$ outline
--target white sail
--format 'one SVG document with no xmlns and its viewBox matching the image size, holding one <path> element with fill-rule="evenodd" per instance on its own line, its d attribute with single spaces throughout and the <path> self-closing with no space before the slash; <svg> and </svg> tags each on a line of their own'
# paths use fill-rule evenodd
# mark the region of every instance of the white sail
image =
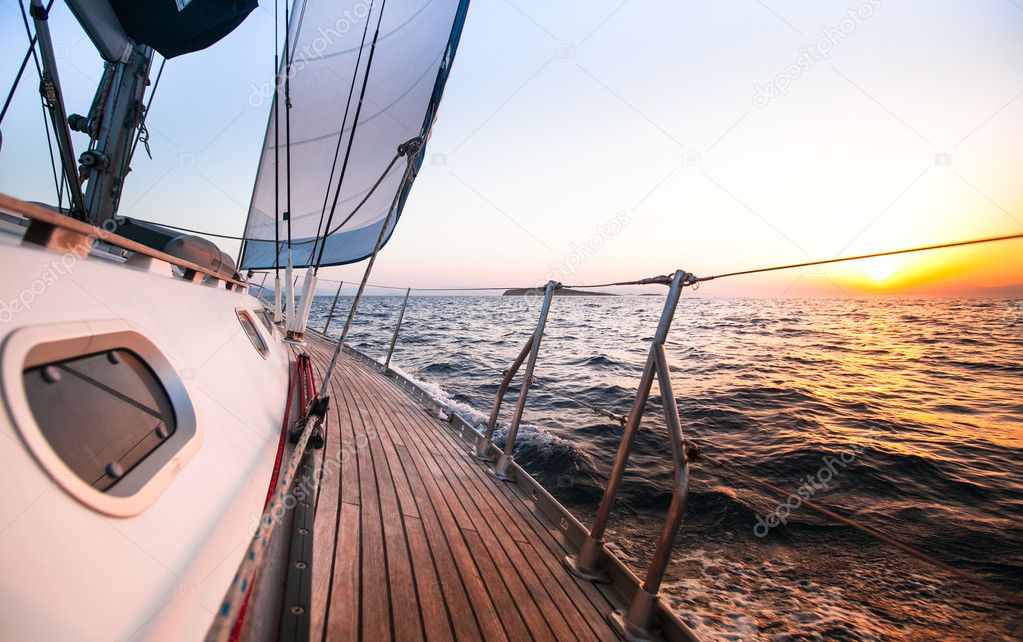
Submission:
<svg viewBox="0 0 1023 642">
<path fill-rule="evenodd" d="M 411 182 L 403 185 L 404 161 L 395 163 L 365 204 L 321 247 L 315 237 L 345 220 L 386 170 L 401 143 L 418 136 L 427 137 L 452 62 L 469 0 L 390 0 L 331 2 L 324 0 L 297 0 L 291 17 L 290 114 L 286 114 L 284 80 L 288 67 L 282 62 L 281 86 L 274 102 L 273 83 L 263 92 L 273 103 L 247 222 L 241 268 L 263 269 L 283 265 L 288 226 L 282 214 L 289 201 L 286 116 L 290 116 L 290 199 L 292 252 L 295 268 L 316 263 L 322 250 L 322 266 L 358 261 L 370 254 L 397 189 L 403 190 L 399 213 Z"/>
</svg>

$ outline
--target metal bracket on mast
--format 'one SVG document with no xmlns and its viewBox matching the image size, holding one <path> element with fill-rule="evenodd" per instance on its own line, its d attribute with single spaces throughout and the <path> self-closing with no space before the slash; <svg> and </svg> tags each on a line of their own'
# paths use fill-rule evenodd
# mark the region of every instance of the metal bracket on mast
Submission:
<svg viewBox="0 0 1023 642">
<path fill-rule="evenodd" d="M 145 114 L 143 99 L 148 80 L 153 54 L 153 50 L 145 46 L 133 46 L 126 62 L 108 62 L 100 88 L 97 92 L 90 114 L 97 117 L 92 127 L 95 131 L 92 148 L 82 153 L 79 159 L 86 184 L 85 204 L 98 226 L 115 217 L 123 190 L 124 179 L 129 170 L 130 155 L 134 141 L 134 134 Z M 103 91 L 108 84 L 109 90 Z"/>
</svg>

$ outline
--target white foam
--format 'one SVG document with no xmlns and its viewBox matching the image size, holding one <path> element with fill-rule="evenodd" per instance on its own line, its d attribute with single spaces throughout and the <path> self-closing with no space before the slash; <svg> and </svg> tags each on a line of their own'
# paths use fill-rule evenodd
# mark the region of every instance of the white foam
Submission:
<svg viewBox="0 0 1023 642">
<path fill-rule="evenodd" d="M 891 627 L 885 626 L 861 604 L 844 598 L 841 588 L 820 585 L 812 581 L 796 582 L 787 574 L 794 567 L 784 563 L 738 561 L 714 556 L 701 548 L 676 556 L 675 563 L 684 565 L 691 577 L 664 583 L 662 588 L 665 598 L 702 640 L 760 640 L 821 639 L 822 631 L 839 630 L 847 631 L 849 639 L 868 640 L 883 640 L 893 633 Z"/>
<path fill-rule="evenodd" d="M 456 413 L 467 422 L 481 432 L 485 430 L 489 417 L 473 407 L 455 400 L 439 385 L 419 379 L 398 367 L 391 365 L 391 370 L 413 383 L 421 389 L 434 401 L 448 410 Z M 527 446 L 548 449 L 560 449 L 578 453 L 578 449 L 570 442 L 536 425 L 521 422 L 516 439 L 516 447 Z M 493 440 L 502 443 L 508 434 L 509 425 L 503 422 L 495 428 Z"/>
<path fill-rule="evenodd" d="M 390 365 L 391 370 L 413 383 L 422 390 L 437 403 L 450 411 L 456 412 L 462 418 L 479 430 L 483 429 L 488 421 L 488 417 L 469 405 L 456 401 L 444 390 L 439 385 L 421 380 L 396 366 Z"/>
</svg>

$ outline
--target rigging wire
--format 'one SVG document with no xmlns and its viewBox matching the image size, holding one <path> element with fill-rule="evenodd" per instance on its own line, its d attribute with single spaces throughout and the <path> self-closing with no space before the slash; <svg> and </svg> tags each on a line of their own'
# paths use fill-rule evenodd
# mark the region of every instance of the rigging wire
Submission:
<svg viewBox="0 0 1023 642">
<path fill-rule="evenodd" d="M 290 119 L 291 104 L 290 91 L 291 61 L 291 49 L 290 12 L 287 7 L 287 0 L 285 0 L 285 41 L 284 45 L 285 51 L 285 150 L 286 172 L 287 241 L 289 252 L 292 246 L 291 217 L 291 174 Z M 293 1 L 292 8 L 295 6 Z"/>
<path fill-rule="evenodd" d="M 369 199 L 390 172 L 402 154 L 398 151 L 387 166 L 384 172 L 377 180 L 361 201 L 357 205 L 339 224 L 325 233 L 323 237 L 324 244 L 328 237 L 339 231 L 343 226 L 351 220 L 354 216 Z M 312 252 L 315 252 L 315 244 Z M 316 269 L 320 266 L 317 264 Z"/>
<path fill-rule="evenodd" d="M 38 59 L 36 58 L 35 47 L 38 38 L 28 29 L 27 20 L 23 3 L 19 0 L 19 5 L 23 19 L 26 23 L 26 29 L 29 33 L 30 43 L 22 61 L 3 106 L 0 110 L 0 124 L 2 124 L 3 120 L 6 115 L 24 72 L 30 58 L 35 58 L 37 70 L 39 69 Z M 48 14 L 55 0 L 49 0 L 46 6 L 46 11 Z"/>
<path fill-rule="evenodd" d="M 35 48 L 36 36 L 32 32 L 23 1 L 19 0 L 19 7 L 26 34 L 29 40 L 29 49 L 22 67 L 18 74 L 8 99 L 8 104 L 13 95 L 30 54 L 40 80 L 44 77 Z M 63 167 L 61 171 L 61 177 L 58 179 L 56 159 L 53 148 L 53 143 L 50 131 L 46 103 L 44 99 L 40 97 L 43 118 L 55 190 L 58 201 L 58 209 L 62 209 L 62 191 Z M 0 113 L 0 123 L 4 115 Z M 5 113 L 8 105 L 5 104 L 4 111 Z"/>
<path fill-rule="evenodd" d="M 363 104 L 379 36 L 382 19 L 386 5 L 386 0 L 382 0 L 365 70 L 359 98 L 350 133 L 342 166 L 330 211 L 326 224 L 326 229 L 331 229 L 331 225 L 347 170 Z M 321 242 L 314 268 L 317 270 L 322 262 L 326 244 Z M 404 185 L 404 180 L 399 186 L 399 191 Z"/>
<path fill-rule="evenodd" d="M 279 235 L 280 229 L 279 178 L 279 97 L 280 75 L 279 44 L 279 22 L 278 11 L 280 0 L 274 0 L 274 77 L 275 81 L 273 110 L 274 114 L 274 198 L 275 220 L 275 274 L 279 279 L 280 263 L 280 240 Z"/>
<path fill-rule="evenodd" d="M 143 109 L 141 105 L 141 97 L 133 111 L 135 112 L 131 127 L 137 127 L 134 138 L 130 140 L 126 139 L 123 144 L 122 159 L 118 174 L 121 187 L 115 195 L 112 212 L 116 213 L 119 209 L 122 196 L 124 192 L 123 187 L 125 178 L 130 171 L 130 165 L 139 142 L 143 144 L 148 157 L 152 159 L 151 150 L 149 144 L 149 134 L 145 122 L 163 71 L 166 59 L 162 58 L 156 79 L 150 93 L 149 98 Z M 132 54 L 145 58 L 145 68 L 139 71 L 144 75 L 147 84 L 150 75 L 154 55 L 152 51 L 145 56 L 140 48 L 135 48 Z M 115 104 L 122 89 L 122 84 L 118 83 L 114 99 Z M 111 74 L 110 81 L 112 84 L 114 79 Z M 133 124 L 136 117 L 138 124 Z M 141 113 L 137 112 L 141 108 Z"/>
<path fill-rule="evenodd" d="M 330 196 L 330 189 L 337 166 L 337 161 L 340 153 L 341 145 L 354 93 L 355 84 L 361 62 L 362 54 L 365 48 L 366 36 L 367 38 L 370 20 L 366 19 L 364 23 L 364 27 L 359 49 L 353 70 L 349 93 L 340 129 L 338 133 L 338 138 L 332 163 L 331 170 L 326 187 L 316 234 L 310 254 L 310 258 L 316 254 L 318 240 L 322 230 L 327 207 L 327 203 Z M 373 8 L 374 0 L 371 0 L 367 14 L 371 15 Z M 319 265 L 317 264 L 314 269 L 314 273 L 318 272 Z M 324 237 L 323 242 L 326 243 L 326 237 L 330 235 L 329 231 Z M 397 155 L 391 164 L 392 165 L 397 159 Z M 378 181 L 374 188 L 379 185 L 380 181 Z M 351 134 L 354 135 L 354 126 Z M 356 210 L 363 204 L 360 203 Z M 389 171 L 391 166 L 387 166 Z M 348 218 L 350 219 L 354 212 Z"/>
<path fill-rule="evenodd" d="M 2 124 L 3 120 L 6 115 L 12 101 L 14 95 L 29 61 L 34 56 L 36 39 L 33 35 L 28 50 L 23 59 L 3 106 L 0 110 L 0 124 Z"/>
<path fill-rule="evenodd" d="M 989 243 L 1010 240 L 1023 239 L 1023 233 L 1017 234 L 983 238 L 925 246 L 846 257 L 798 263 L 771 267 L 751 269 L 705 277 L 696 278 L 695 283 L 730 277 L 821 265 L 859 260 L 926 251 Z"/>
</svg>

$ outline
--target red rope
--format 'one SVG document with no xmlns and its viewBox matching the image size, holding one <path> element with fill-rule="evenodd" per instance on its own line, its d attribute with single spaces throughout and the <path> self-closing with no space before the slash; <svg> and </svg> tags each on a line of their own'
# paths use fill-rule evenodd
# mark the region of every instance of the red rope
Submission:
<svg viewBox="0 0 1023 642">
<path fill-rule="evenodd" d="M 300 354 L 297 359 L 296 365 L 297 370 L 295 375 L 299 377 L 300 389 L 299 387 L 300 413 L 304 414 L 308 406 L 308 379 L 306 371 L 305 354 Z"/>
<path fill-rule="evenodd" d="M 301 370 L 302 360 L 305 355 L 300 355 L 296 361 L 294 371 L 289 383 L 287 399 L 275 461 L 263 508 L 265 510 L 274 494 L 278 482 L 289 423 L 296 384 L 300 384 L 305 377 Z M 229 638 L 230 642 L 237 642 L 240 638 L 240 633 L 246 615 L 251 589 L 245 596 L 244 601 L 240 609 Z M 299 390 L 302 394 L 303 385 Z"/>
<path fill-rule="evenodd" d="M 313 368 L 311 364 L 311 361 L 307 356 L 306 361 L 307 369 L 306 369 L 309 386 L 309 395 L 310 399 L 314 396 L 316 388 L 315 382 L 315 378 Z"/>
<path fill-rule="evenodd" d="M 296 362 L 294 372 L 291 378 L 279 442 L 272 474 L 264 503 L 264 511 L 274 494 L 276 488 L 282 462 L 284 449 L 287 435 L 295 386 L 299 382 L 301 355 Z"/>
</svg>

